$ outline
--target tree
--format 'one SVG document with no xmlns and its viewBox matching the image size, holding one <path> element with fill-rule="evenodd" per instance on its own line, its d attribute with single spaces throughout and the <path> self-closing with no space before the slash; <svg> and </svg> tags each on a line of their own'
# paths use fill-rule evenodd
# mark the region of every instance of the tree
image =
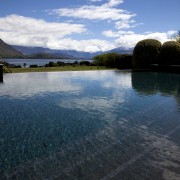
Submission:
<svg viewBox="0 0 180 180">
<path fill-rule="evenodd" d="M 174 35 L 174 39 L 179 43 L 180 43 L 180 30 Z"/>
<path fill-rule="evenodd" d="M 120 55 L 117 53 L 115 53 L 111 52 L 113 53 L 108 53 L 95 56 L 93 59 L 94 59 L 94 63 L 99 66 L 115 67 L 116 67 L 116 62 Z"/>
<path fill-rule="evenodd" d="M 128 54 L 120 54 L 112 52 L 110 53 L 109 53 L 98 55 L 93 58 L 94 60 L 94 64 L 95 64 L 99 66 L 105 66 L 114 68 L 123 69 L 131 69 L 132 67 L 132 55 Z"/>
</svg>

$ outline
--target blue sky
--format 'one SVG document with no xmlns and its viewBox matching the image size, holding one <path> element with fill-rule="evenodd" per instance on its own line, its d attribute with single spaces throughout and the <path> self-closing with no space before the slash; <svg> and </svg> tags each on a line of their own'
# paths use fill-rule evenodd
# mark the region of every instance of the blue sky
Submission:
<svg viewBox="0 0 180 180">
<path fill-rule="evenodd" d="M 180 29 L 180 23 L 179 19 L 180 15 L 180 0 L 166 0 L 153 0 L 149 1 L 139 0 L 73 0 L 14 0 L 0 0 L 0 38 L 6 42 L 13 45 L 33 46 L 46 47 L 52 49 L 61 49 L 66 50 L 71 49 L 90 52 L 110 50 L 117 47 L 130 48 L 134 47 L 137 42 L 143 39 L 152 38 L 159 39 L 162 43 L 171 39 L 172 35 Z"/>
</svg>

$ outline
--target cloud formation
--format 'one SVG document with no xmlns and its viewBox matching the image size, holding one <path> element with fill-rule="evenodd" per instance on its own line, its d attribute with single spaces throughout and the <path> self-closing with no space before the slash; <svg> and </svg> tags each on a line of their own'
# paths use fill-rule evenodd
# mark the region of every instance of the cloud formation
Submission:
<svg viewBox="0 0 180 180">
<path fill-rule="evenodd" d="M 138 24 L 133 24 L 136 22 L 133 20 L 123 20 L 121 21 L 117 21 L 115 24 L 115 28 L 118 29 L 128 29 L 136 26 Z"/>
<path fill-rule="evenodd" d="M 42 47 L 46 47 L 52 49 L 58 49 L 67 50 L 71 49 L 81 51 L 93 52 L 98 51 L 104 51 L 115 47 L 110 43 L 104 40 L 93 39 L 87 40 L 74 40 L 66 36 L 73 34 L 77 34 L 86 32 L 85 26 L 81 24 L 61 23 L 54 23 L 45 21 L 40 19 L 36 19 L 28 17 L 19 16 L 14 14 L 15 15 L 11 15 L 1 18 L 0 19 L 0 34 L 2 39 L 6 42 L 13 45 L 34 46 Z"/>
<path fill-rule="evenodd" d="M 130 31 L 127 31 L 127 33 L 122 34 L 122 32 L 116 32 L 114 33 L 110 31 L 106 31 L 105 33 L 104 31 L 104 35 L 113 37 L 113 36 L 118 38 L 115 41 L 116 46 L 121 47 L 128 48 L 132 48 L 140 41 L 144 39 L 156 39 L 163 43 L 166 41 L 169 41 L 174 33 L 175 33 L 175 31 L 161 32 L 150 32 L 142 34 L 138 34 Z"/>
<path fill-rule="evenodd" d="M 89 0 L 87 1 L 94 2 L 101 2 L 103 0 Z"/>
<path fill-rule="evenodd" d="M 171 39 L 172 35 L 176 33 L 176 31 L 160 32 L 148 32 L 141 34 L 136 33 L 132 31 L 125 31 L 119 30 L 121 31 L 114 32 L 111 30 L 106 31 L 102 32 L 103 35 L 110 38 L 116 38 L 115 41 L 115 46 L 118 47 L 128 48 L 132 48 L 140 41 L 144 39 L 156 39 L 160 41 L 162 43 L 166 42 L 164 41 L 169 41 Z"/>
<path fill-rule="evenodd" d="M 9 44 L 14 45 L 31 46 L 44 47 L 52 49 L 69 50 L 73 50 L 89 52 L 104 51 L 110 50 L 117 47 L 127 48 L 131 48 L 135 46 L 137 42 L 143 39 L 152 38 L 156 39 L 162 42 L 162 43 L 170 39 L 172 35 L 175 31 L 162 32 L 158 32 L 136 33 L 132 29 L 141 24 L 136 22 L 134 18 L 136 14 L 120 8 L 120 5 L 125 1 L 121 0 L 85 0 L 92 3 L 89 5 L 85 5 L 68 8 L 61 8 L 52 10 L 42 11 L 57 16 L 54 18 L 60 17 L 65 22 L 49 22 L 42 19 L 38 19 L 30 17 L 26 17 L 14 14 L 4 17 L 0 17 L 0 38 Z"/>
<path fill-rule="evenodd" d="M 48 35 L 52 35 L 52 34 L 59 37 L 63 37 L 67 35 L 69 35 L 73 33 L 81 33 L 86 31 L 85 25 L 79 24 L 62 23 L 48 22 L 47 21 L 40 19 L 36 19 L 28 17 L 21 16 L 14 14 L 1 18 L 0 19 L 0 25 L 1 23 L 0 30 L 2 32 L 16 32 L 20 34 L 26 34 L 26 33 L 35 35 L 36 34 L 39 36 L 43 32 Z"/>
<path fill-rule="evenodd" d="M 104 51 L 106 51 L 115 48 L 115 47 L 114 43 L 108 42 L 110 41 L 96 39 L 82 40 L 77 40 L 69 38 L 64 38 L 57 42 L 55 39 L 49 40 L 47 47 L 54 49 L 70 50 L 71 49 L 79 51 L 91 52 Z"/>
<path fill-rule="evenodd" d="M 114 7 L 124 2 L 123 0 L 108 0 L 110 1 L 102 6 L 105 6 L 110 7 Z"/>
<path fill-rule="evenodd" d="M 0 24 L 1 24 L 0 28 L 1 38 L 7 42 L 11 44 L 27 45 L 27 44 L 31 45 L 35 45 L 40 46 L 38 45 L 43 45 L 48 42 L 49 39 L 56 39 L 63 38 L 68 35 L 70 35 L 74 33 L 82 33 L 86 31 L 86 29 L 84 25 L 80 24 L 60 23 L 48 22 L 41 19 L 36 19 L 28 17 L 21 16 L 13 14 L 5 17 L 0 18 Z"/>
<path fill-rule="evenodd" d="M 111 30 L 109 30 L 107 31 L 102 32 L 103 35 L 107 37 L 114 38 L 119 37 L 123 35 L 130 35 L 135 33 L 132 31 L 122 31 L 114 32 Z"/>
<path fill-rule="evenodd" d="M 135 14 L 133 14 L 127 11 L 122 9 L 116 8 L 115 7 L 124 2 L 121 0 L 109 0 L 108 2 L 99 6 L 91 5 L 86 5 L 76 8 L 63 8 L 55 9 L 49 12 L 52 13 L 59 15 L 57 16 L 62 16 L 76 18 L 92 20 L 111 20 L 115 21 L 120 20 L 126 21 L 135 16 Z"/>
</svg>

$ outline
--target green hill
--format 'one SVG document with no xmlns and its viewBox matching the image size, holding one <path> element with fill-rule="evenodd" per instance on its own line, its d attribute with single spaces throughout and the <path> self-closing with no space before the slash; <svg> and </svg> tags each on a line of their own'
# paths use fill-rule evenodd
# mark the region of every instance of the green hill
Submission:
<svg viewBox="0 0 180 180">
<path fill-rule="evenodd" d="M 11 46 L 7 44 L 2 40 L 0 38 L 0 57 L 3 58 L 14 58 L 23 57 L 23 54 L 15 49 Z"/>
<path fill-rule="evenodd" d="M 26 57 L 30 59 L 58 59 L 59 57 L 49 53 L 36 53 L 38 54 L 27 55 Z"/>
</svg>

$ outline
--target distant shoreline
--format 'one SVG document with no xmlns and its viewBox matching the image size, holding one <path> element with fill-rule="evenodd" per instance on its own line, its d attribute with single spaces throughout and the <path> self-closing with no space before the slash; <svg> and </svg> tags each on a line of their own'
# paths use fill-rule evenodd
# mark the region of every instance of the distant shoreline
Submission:
<svg viewBox="0 0 180 180">
<path fill-rule="evenodd" d="M 62 67 L 45 67 L 29 68 L 10 68 L 11 73 L 23 73 L 40 72 L 50 72 L 67 71 L 85 71 L 102 70 L 116 70 L 116 68 L 110 68 L 103 66 L 64 66 Z"/>
</svg>

